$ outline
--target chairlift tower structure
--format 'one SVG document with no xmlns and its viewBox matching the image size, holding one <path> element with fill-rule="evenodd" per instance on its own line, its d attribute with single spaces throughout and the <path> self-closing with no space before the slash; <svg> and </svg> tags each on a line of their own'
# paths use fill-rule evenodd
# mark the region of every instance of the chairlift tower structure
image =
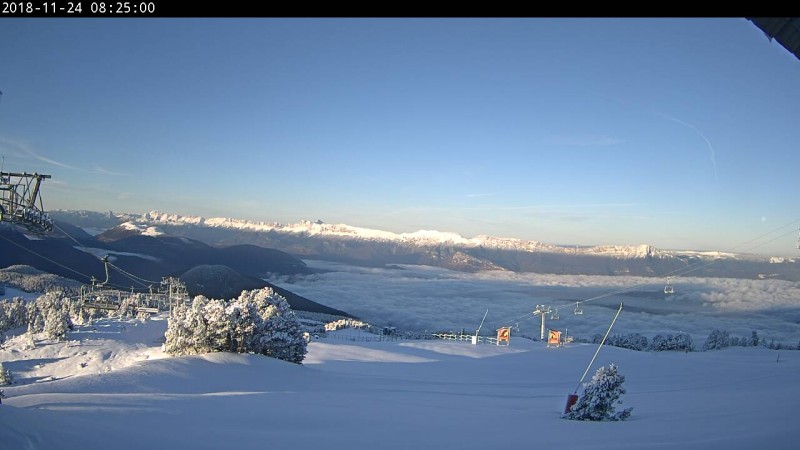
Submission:
<svg viewBox="0 0 800 450">
<path fill-rule="evenodd" d="M 53 230 L 53 222 L 43 208 L 40 192 L 40 185 L 43 180 L 51 178 L 51 175 L 8 172 L 0 171 L 0 221 L 18 225 L 35 234 L 44 234 Z"/>
<path fill-rule="evenodd" d="M 541 325 L 540 340 L 544 341 L 545 337 L 545 316 L 552 313 L 552 307 L 545 305 L 536 305 L 536 309 L 532 312 L 534 316 L 539 315 L 541 316 Z"/>
</svg>

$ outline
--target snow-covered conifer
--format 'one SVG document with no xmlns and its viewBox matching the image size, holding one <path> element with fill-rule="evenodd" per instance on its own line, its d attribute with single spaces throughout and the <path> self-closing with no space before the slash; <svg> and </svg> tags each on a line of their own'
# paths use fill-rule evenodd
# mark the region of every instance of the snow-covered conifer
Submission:
<svg viewBox="0 0 800 450">
<path fill-rule="evenodd" d="M 624 376 L 618 373 L 617 365 L 611 364 L 608 369 L 601 367 L 597 370 L 591 381 L 585 384 L 584 391 L 565 417 L 572 420 L 584 420 L 595 421 L 610 420 L 615 421 L 628 419 L 633 408 L 628 408 L 619 412 L 615 412 L 615 404 L 622 404 L 620 397 L 626 392 L 622 385 L 625 380 Z"/>
<path fill-rule="evenodd" d="M 3 366 L 2 362 L 0 362 L 0 386 L 9 385 L 13 383 L 13 375 L 10 370 L 8 370 L 4 367 Z"/>
<path fill-rule="evenodd" d="M 226 314 L 228 315 L 231 327 L 230 331 L 231 339 L 230 343 L 232 351 L 240 353 L 245 353 L 251 351 L 258 351 L 253 348 L 253 339 L 256 329 L 256 321 L 260 322 L 260 318 L 254 304 L 250 300 L 248 295 L 243 293 L 239 298 L 232 301 L 226 308 Z"/>
<path fill-rule="evenodd" d="M 253 292 L 253 300 L 261 319 L 260 328 L 258 332 L 258 342 L 259 352 L 265 355 L 298 364 L 302 362 L 307 351 L 307 343 L 299 323 L 285 298 L 275 293 L 269 287 Z"/>
<path fill-rule="evenodd" d="M 758 335 L 756 330 L 752 330 L 751 337 L 749 343 L 752 346 L 758 346 L 760 342 Z"/>
<path fill-rule="evenodd" d="M 610 336 L 607 340 L 608 345 L 640 351 L 648 350 L 648 342 L 646 337 L 638 333 L 634 333 L 632 334 L 617 334 Z M 598 343 L 603 339 L 601 338 Z"/>
<path fill-rule="evenodd" d="M 258 290 L 243 291 L 239 297 L 227 303 L 221 300 L 209 300 L 199 295 L 188 305 L 183 304 L 173 308 L 165 337 L 164 351 L 174 355 L 182 355 L 220 351 L 228 351 L 242 353 L 253 352 L 300 364 L 306 355 L 306 344 L 300 324 L 285 299 L 268 288 Z"/>
<path fill-rule="evenodd" d="M 204 315 L 206 323 L 206 344 L 214 351 L 231 351 L 230 344 L 230 332 L 231 324 L 228 316 L 225 310 L 225 305 L 222 300 L 214 299 L 210 299 L 204 307 Z"/>
<path fill-rule="evenodd" d="M 185 326 L 184 320 L 190 306 L 185 302 L 180 302 L 172 307 L 168 321 L 167 329 L 165 333 L 165 341 L 163 348 L 165 352 L 174 355 L 179 355 L 192 354 L 189 343 L 193 333 L 193 331 Z"/>
<path fill-rule="evenodd" d="M 728 332 L 715 329 L 709 335 L 704 344 L 703 349 L 706 350 L 710 350 L 721 349 L 729 346 L 731 342 Z"/>
<path fill-rule="evenodd" d="M 655 335 L 651 341 L 650 348 L 651 351 L 694 351 L 694 345 L 690 335 L 684 333 L 680 333 L 676 335 L 669 334 L 665 337 L 661 335 Z"/>
<path fill-rule="evenodd" d="M 60 341 L 65 340 L 68 330 L 73 327 L 68 314 L 63 312 L 57 308 L 52 308 L 47 311 L 43 332 L 44 331 L 48 338 Z"/>
</svg>

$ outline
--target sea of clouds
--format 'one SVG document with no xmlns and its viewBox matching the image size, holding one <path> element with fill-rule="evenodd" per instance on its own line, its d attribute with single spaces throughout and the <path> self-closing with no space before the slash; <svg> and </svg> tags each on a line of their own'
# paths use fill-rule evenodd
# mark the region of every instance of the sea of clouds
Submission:
<svg viewBox="0 0 800 450">
<path fill-rule="evenodd" d="M 306 276 L 272 277 L 269 281 L 310 299 L 347 312 L 375 325 L 412 330 L 475 332 L 488 308 L 481 334 L 491 334 L 500 326 L 513 326 L 512 333 L 539 337 L 541 318 L 532 314 L 537 305 L 546 305 L 558 310 L 558 320 L 550 320 L 551 314 L 546 315 L 546 328 L 558 329 L 576 337 L 588 338 L 606 331 L 621 302 L 625 305 L 611 333 L 640 333 L 650 337 L 656 334 L 689 333 L 700 348 L 712 329 L 726 330 L 733 336 L 749 336 L 754 329 L 761 337 L 794 346 L 800 341 L 800 287 L 797 283 L 778 280 L 760 280 L 690 277 L 672 278 L 675 294 L 664 295 L 664 278 L 582 275 L 556 275 L 495 271 L 467 273 L 427 266 L 405 265 L 386 268 L 368 268 L 328 262 L 308 260 L 307 265 L 321 272 Z M 584 314 L 574 315 L 578 301 Z"/>
</svg>

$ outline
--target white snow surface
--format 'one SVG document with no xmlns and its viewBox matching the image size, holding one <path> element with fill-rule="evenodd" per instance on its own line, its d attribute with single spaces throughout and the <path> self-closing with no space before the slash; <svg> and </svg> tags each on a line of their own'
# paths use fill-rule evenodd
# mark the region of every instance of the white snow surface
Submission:
<svg viewBox="0 0 800 450">
<path fill-rule="evenodd" d="M 18 297 L 27 300 L 34 300 L 43 294 L 39 293 L 33 293 L 20 290 L 12 287 L 4 286 L 5 295 L 0 295 L 0 300 L 9 300 Z"/>
<path fill-rule="evenodd" d="M 165 234 L 157 227 L 153 226 L 149 226 L 142 224 L 137 224 L 133 222 L 129 221 L 121 224 L 119 226 L 124 229 L 138 231 L 142 235 L 154 237 L 159 236 Z"/>
<path fill-rule="evenodd" d="M 358 448 L 413 449 L 561 448 L 578 449 L 795 449 L 800 435 L 794 414 L 800 405 L 795 386 L 800 369 L 800 351 L 771 351 L 763 348 L 735 348 L 699 353 L 645 353 L 605 346 L 591 370 L 615 362 L 626 379 L 623 407 L 634 407 L 631 419 L 624 422 L 580 422 L 561 419 L 567 395 L 572 393 L 597 346 L 573 343 L 558 349 L 512 335 L 510 347 L 447 341 L 363 342 L 364 332 L 340 330 L 328 338 L 311 342 L 305 364 L 297 365 L 257 355 L 219 353 L 186 357 L 165 357 L 159 348 L 167 323 L 163 317 L 155 320 L 104 320 L 72 332 L 66 344 L 40 340 L 35 350 L 23 351 L 24 337 L 12 337 L 0 352 L 0 359 L 21 383 L 5 387 L 6 398 L 0 406 L 0 446 L 4 449 L 225 449 L 354 449 Z"/>
</svg>

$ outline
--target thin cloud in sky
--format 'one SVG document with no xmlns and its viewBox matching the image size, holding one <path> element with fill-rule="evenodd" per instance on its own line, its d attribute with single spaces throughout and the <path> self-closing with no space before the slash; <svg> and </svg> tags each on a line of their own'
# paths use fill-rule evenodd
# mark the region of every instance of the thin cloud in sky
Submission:
<svg viewBox="0 0 800 450">
<path fill-rule="evenodd" d="M 29 158 L 31 157 L 37 160 L 59 167 L 74 170 L 81 170 L 79 168 L 42 156 L 30 149 L 27 145 L 5 140 L 0 140 L 0 145 L 4 152 L 11 152 L 9 156 L 12 156 L 20 158 Z"/>
<path fill-rule="evenodd" d="M 719 185 L 719 181 L 718 176 L 715 155 L 715 150 L 712 144 L 708 138 L 695 126 L 677 118 L 657 111 L 653 111 L 653 113 L 674 122 L 684 126 L 692 130 L 704 140 L 709 150 L 711 163 L 716 183 Z"/>
<path fill-rule="evenodd" d="M 711 163 L 716 183 L 719 185 L 719 181 L 718 176 L 715 156 L 716 152 L 711 142 L 697 127 L 689 123 L 675 117 L 649 108 L 647 111 L 658 116 L 679 124 L 690 129 L 702 138 L 709 150 Z M 629 108 L 640 110 L 641 109 L 624 100 L 604 94 L 594 93 L 596 95 Z"/>
<path fill-rule="evenodd" d="M 45 156 L 33 150 L 27 145 L 18 143 L 3 139 L 0 139 L 0 148 L 4 152 L 10 152 L 9 156 L 21 158 L 31 158 L 51 165 L 65 169 L 88 173 L 109 175 L 116 176 L 128 176 L 131 174 L 109 170 L 97 165 L 93 166 L 92 169 L 87 169 L 68 164 Z"/>
<path fill-rule="evenodd" d="M 100 166 L 94 166 L 93 168 L 93 172 L 96 173 L 108 175 L 119 176 L 130 176 L 130 174 L 108 170 Z"/>
<path fill-rule="evenodd" d="M 24 153 L 21 148 L 22 146 L 16 143 L 0 138 L 0 151 L 2 151 L 4 156 L 25 157 Z"/>
<path fill-rule="evenodd" d="M 38 154 L 27 148 L 24 148 L 25 152 L 29 155 L 38 160 L 55 166 L 67 169 L 88 172 L 87 170 L 66 164 Z"/>
</svg>

